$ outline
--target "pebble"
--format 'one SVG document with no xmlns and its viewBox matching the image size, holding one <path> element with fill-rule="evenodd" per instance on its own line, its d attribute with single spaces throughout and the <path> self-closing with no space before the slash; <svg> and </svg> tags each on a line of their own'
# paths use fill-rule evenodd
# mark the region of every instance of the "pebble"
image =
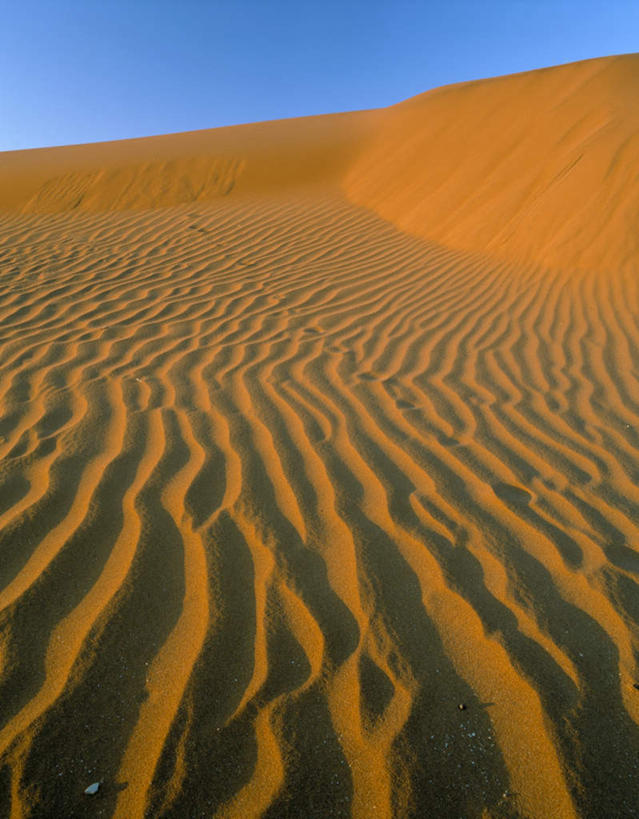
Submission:
<svg viewBox="0 0 639 819">
<path fill-rule="evenodd" d="M 461 711 L 462 711 L 466 710 L 467 706 L 465 704 L 461 703 L 458 705 L 458 709 Z"/>
<path fill-rule="evenodd" d="M 87 795 L 96 795 L 100 787 L 101 782 L 95 782 L 86 788 L 84 792 Z"/>
</svg>

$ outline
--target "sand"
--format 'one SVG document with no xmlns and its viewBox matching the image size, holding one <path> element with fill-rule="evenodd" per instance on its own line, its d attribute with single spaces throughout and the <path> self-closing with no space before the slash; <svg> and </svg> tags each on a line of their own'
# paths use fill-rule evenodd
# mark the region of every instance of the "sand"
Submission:
<svg viewBox="0 0 639 819">
<path fill-rule="evenodd" d="M 623 56 L 438 89 L 391 108 L 120 142 L 0 154 L 0 815 L 13 817 L 497 817 L 627 817 L 639 815 L 639 491 L 639 56 Z"/>
</svg>

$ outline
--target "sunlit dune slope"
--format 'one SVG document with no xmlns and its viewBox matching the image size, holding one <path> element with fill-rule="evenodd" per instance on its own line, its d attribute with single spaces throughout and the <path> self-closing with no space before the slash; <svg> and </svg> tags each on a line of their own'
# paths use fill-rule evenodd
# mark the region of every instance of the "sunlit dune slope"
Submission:
<svg viewBox="0 0 639 819">
<path fill-rule="evenodd" d="M 224 128 L 106 143 L 0 153 L 0 208 L 32 213 L 62 213 L 74 209 L 96 211 L 166 207 L 188 202 L 205 201 L 229 194 L 283 192 L 286 188 L 331 183 L 340 178 L 383 112 L 373 111 L 330 115 L 236 126 Z"/>
<path fill-rule="evenodd" d="M 440 88 L 390 108 L 372 145 L 363 151 L 345 179 L 345 188 L 355 201 L 373 209 L 403 229 L 455 248 L 493 253 L 512 260 L 562 266 L 615 269 L 637 259 L 639 243 L 639 54 L 576 63 L 522 74 Z"/>
<path fill-rule="evenodd" d="M 326 818 L 619 819 L 639 815 L 639 283 L 637 275 L 637 57 L 619 57 L 440 89 L 387 109 L 102 144 L 0 154 L 0 816 L 13 819 Z"/>
</svg>

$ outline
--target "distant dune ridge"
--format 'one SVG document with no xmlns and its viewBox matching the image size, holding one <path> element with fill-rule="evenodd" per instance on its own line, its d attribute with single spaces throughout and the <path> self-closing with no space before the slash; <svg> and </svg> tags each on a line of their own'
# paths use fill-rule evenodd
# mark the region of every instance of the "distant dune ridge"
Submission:
<svg viewBox="0 0 639 819">
<path fill-rule="evenodd" d="M 493 253 L 512 260 L 582 268 L 615 269 L 634 262 L 639 248 L 639 54 L 594 60 L 436 89 L 387 109 L 273 122 L 111 143 L 4 153 L 0 160 L 0 206 L 32 213 L 61 213 L 73 208 L 99 211 L 164 206 L 207 200 L 232 192 L 255 192 L 336 181 L 353 202 L 371 209 L 401 229 L 455 249 Z"/>
<path fill-rule="evenodd" d="M 534 817 L 639 817 L 639 55 L 627 55 L 441 88 L 389 108 L 125 141 L 0 154 L 0 816 L 22 817 Z"/>
</svg>

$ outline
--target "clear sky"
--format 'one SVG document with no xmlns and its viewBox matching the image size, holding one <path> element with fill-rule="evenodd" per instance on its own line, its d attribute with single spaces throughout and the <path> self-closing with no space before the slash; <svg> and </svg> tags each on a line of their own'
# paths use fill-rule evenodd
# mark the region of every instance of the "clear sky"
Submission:
<svg viewBox="0 0 639 819">
<path fill-rule="evenodd" d="M 105 140 L 189 130 L 277 118 L 385 106 L 439 85 L 599 56 L 639 51 L 639 0 L 367 0 L 0 0 L 2 27 L 0 31 L 0 150 Z"/>
</svg>

